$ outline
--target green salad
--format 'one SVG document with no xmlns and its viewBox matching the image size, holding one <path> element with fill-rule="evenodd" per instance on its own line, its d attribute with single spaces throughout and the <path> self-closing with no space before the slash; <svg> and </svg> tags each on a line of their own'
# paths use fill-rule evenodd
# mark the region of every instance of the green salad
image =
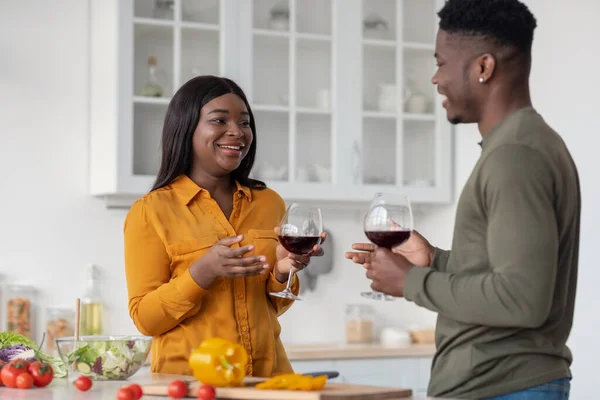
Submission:
<svg viewBox="0 0 600 400">
<path fill-rule="evenodd" d="M 133 339 L 79 341 L 75 349 L 62 356 L 67 365 L 74 366 L 81 375 L 84 375 L 96 380 L 120 380 L 128 378 L 138 371 L 145 361 L 151 341 L 147 340 L 138 340 Z"/>
</svg>

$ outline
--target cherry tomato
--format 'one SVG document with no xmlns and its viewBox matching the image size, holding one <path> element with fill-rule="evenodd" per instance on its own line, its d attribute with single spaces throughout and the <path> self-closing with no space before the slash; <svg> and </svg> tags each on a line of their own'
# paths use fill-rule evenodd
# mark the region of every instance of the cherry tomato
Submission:
<svg viewBox="0 0 600 400">
<path fill-rule="evenodd" d="M 25 372 L 22 372 L 17 376 L 16 381 L 16 387 L 20 389 L 30 389 L 33 385 L 33 378 L 29 373 Z"/>
<path fill-rule="evenodd" d="M 214 400 L 216 396 L 216 392 L 215 388 L 211 385 L 204 384 L 200 386 L 199 387 L 197 391 L 197 398 L 200 400 Z"/>
<path fill-rule="evenodd" d="M 117 395 L 117 400 L 135 400 L 135 395 L 131 388 L 127 387 L 123 387 L 118 390 Z"/>
<path fill-rule="evenodd" d="M 2 368 L 2 370 L 0 373 L 0 378 L 5 386 L 12 388 L 16 388 L 16 379 L 18 375 L 22 373 L 27 372 L 27 367 L 29 363 L 25 364 L 27 361 L 19 360 L 13 360 Z"/>
<path fill-rule="evenodd" d="M 34 361 L 28 368 L 28 372 L 33 378 L 34 385 L 38 387 L 44 387 L 48 385 L 53 379 L 53 369 L 49 364 L 40 362 L 41 361 Z"/>
<path fill-rule="evenodd" d="M 188 393 L 188 388 L 186 383 L 181 380 L 174 380 L 169 384 L 168 389 L 168 395 L 171 397 L 176 399 L 185 397 Z"/>
<path fill-rule="evenodd" d="M 140 385 L 136 384 L 132 384 L 127 387 L 133 392 L 135 400 L 139 400 L 143 395 L 142 389 Z"/>
<path fill-rule="evenodd" d="M 30 363 L 27 367 L 27 372 L 31 374 L 32 374 L 33 368 L 38 365 L 42 362 L 37 360 L 32 363 Z"/>
<path fill-rule="evenodd" d="M 79 376 L 74 382 L 75 387 L 79 390 L 81 391 L 85 391 L 89 390 L 92 386 L 92 382 L 90 378 L 85 376 Z"/>
<path fill-rule="evenodd" d="M 1 377 L 1 371 L 2 369 L 7 363 L 1 360 L 0 361 L 0 375 Z M 3 383 L 0 377 L 0 388 L 2 385 L 3 387 Z"/>
</svg>

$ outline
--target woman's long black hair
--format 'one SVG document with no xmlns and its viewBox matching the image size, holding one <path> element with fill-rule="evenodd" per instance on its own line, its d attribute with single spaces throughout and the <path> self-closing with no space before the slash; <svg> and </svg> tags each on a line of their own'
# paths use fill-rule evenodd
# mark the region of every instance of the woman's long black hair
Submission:
<svg viewBox="0 0 600 400">
<path fill-rule="evenodd" d="M 248 178 L 254 163 L 257 145 L 257 137 L 254 116 L 244 93 L 238 85 L 228 78 L 207 75 L 193 78 L 187 82 L 175 93 L 168 107 L 164 122 L 161 143 L 161 164 L 154 184 L 151 191 L 167 186 L 182 174 L 189 174 L 192 168 L 193 152 L 192 138 L 199 121 L 201 108 L 210 101 L 225 94 L 232 93 L 237 95 L 243 100 L 249 113 L 250 119 L 249 123 L 253 134 L 253 140 L 247 154 L 238 168 L 231 173 L 231 179 L 236 180 L 241 184 L 250 188 L 263 189 L 267 186 L 264 182 Z"/>
</svg>

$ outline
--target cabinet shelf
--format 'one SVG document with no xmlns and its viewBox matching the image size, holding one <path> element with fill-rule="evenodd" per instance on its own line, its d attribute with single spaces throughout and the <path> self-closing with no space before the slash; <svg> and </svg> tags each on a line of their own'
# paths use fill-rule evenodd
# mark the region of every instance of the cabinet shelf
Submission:
<svg viewBox="0 0 600 400">
<path fill-rule="evenodd" d="M 256 103 L 251 105 L 253 111 L 257 111 L 276 112 L 282 112 L 287 113 L 291 110 L 288 106 L 280 105 L 258 104 L 257 105 Z"/>
<path fill-rule="evenodd" d="M 283 31 L 264 29 L 253 29 L 254 36 L 272 37 L 285 38 L 289 38 L 290 36 L 290 32 L 288 31 Z"/>
<path fill-rule="evenodd" d="M 363 111 L 363 118 L 388 119 L 394 119 L 399 117 L 404 120 L 411 121 L 429 121 L 434 122 L 436 119 L 436 115 L 432 114 L 405 113 L 401 114 L 392 112 L 374 111 Z"/>
<path fill-rule="evenodd" d="M 331 41 L 332 39 L 333 38 L 329 35 L 312 33 L 295 33 L 294 35 L 297 39 L 313 41 Z"/>
<path fill-rule="evenodd" d="M 134 26 L 157 27 L 177 28 L 190 29 L 194 29 L 204 31 L 218 31 L 222 28 L 218 25 L 201 22 L 177 21 L 179 22 L 169 20 L 150 18 L 146 18 L 136 17 L 133 21 Z"/>
<path fill-rule="evenodd" d="M 194 22 L 181 22 L 178 24 L 181 28 L 185 29 L 196 30 L 213 31 L 217 32 L 220 31 L 220 26 L 218 25 L 206 23 Z"/>
<path fill-rule="evenodd" d="M 256 28 L 252 30 L 255 36 L 284 38 L 288 39 L 292 38 L 308 40 L 321 41 L 331 41 L 332 39 L 331 35 L 312 33 L 293 32 L 265 29 Z"/>
<path fill-rule="evenodd" d="M 216 24 L 196 22 L 181 21 L 177 22 L 172 20 L 166 20 L 150 18 L 136 17 L 133 22 L 136 26 L 159 27 L 169 27 L 173 28 L 177 27 L 189 29 L 212 31 L 220 31 L 220 26 Z"/>
<path fill-rule="evenodd" d="M 411 50 L 421 50 L 425 51 L 432 52 L 436 49 L 434 44 L 423 43 L 411 42 L 404 42 L 403 45 L 404 49 Z M 433 52 L 431 55 L 432 59 L 433 57 Z"/>
<path fill-rule="evenodd" d="M 153 18 L 135 17 L 133 20 L 134 25 L 152 26 L 169 27 L 174 27 L 176 23 L 172 20 L 157 19 Z"/>
<path fill-rule="evenodd" d="M 295 111 L 299 114 L 305 114 L 322 115 L 326 115 L 331 114 L 332 111 L 328 109 L 322 108 L 302 107 L 297 107 Z"/>
<path fill-rule="evenodd" d="M 437 117 L 433 114 L 419 114 L 409 113 L 405 113 L 403 114 L 403 118 L 404 120 L 413 121 L 429 121 L 434 122 L 436 118 Z"/>
<path fill-rule="evenodd" d="M 366 110 L 364 111 L 363 112 L 363 117 L 368 118 L 392 119 L 398 118 L 398 114 L 393 112 L 374 111 L 370 111 Z"/>
<path fill-rule="evenodd" d="M 395 40 L 375 39 L 363 39 L 363 43 L 365 46 L 378 47 L 383 47 L 393 49 L 396 47 L 396 42 Z"/>
<path fill-rule="evenodd" d="M 170 98 L 160 97 L 149 97 L 139 96 L 135 96 L 134 95 L 133 100 L 134 103 L 145 104 L 168 105 L 171 99 Z"/>
</svg>

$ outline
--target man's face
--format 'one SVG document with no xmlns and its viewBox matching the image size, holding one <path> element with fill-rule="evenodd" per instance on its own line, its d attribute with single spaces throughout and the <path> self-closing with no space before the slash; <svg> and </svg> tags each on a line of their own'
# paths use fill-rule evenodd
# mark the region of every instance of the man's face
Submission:
<svg viewBox="0 0 600 400">
<path fill-rule="evenodd" d="M 437 86 L 439 92 L 444 98 L 442 105 L 446 110 L 448 119 L 452 124 L 477 122 L 479 120 L 480 106 L 473 89 L 473 82 L 477 82 L 478 77 L 474 76 L 472 66 L 474 59 L 472 49 L 469 45 L 469 40 L 455 34 L 451 34 L 439 29 L 436 39 L 435 54 L 437 69 L 432 79 L 432 83 Z"/>
</svg>

